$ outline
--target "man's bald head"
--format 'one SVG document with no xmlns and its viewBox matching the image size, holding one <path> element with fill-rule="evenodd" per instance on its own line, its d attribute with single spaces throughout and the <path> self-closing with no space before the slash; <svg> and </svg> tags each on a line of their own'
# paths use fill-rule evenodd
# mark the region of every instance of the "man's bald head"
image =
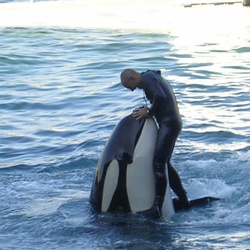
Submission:
<svg viewBox="0 0 250 250">
<path fill-rule="evenodd" d="M 124 70 L 123 70 L 120 76 L 122 85 L 127 88 L 131 90 L 132 91 L 139 85 L 141 78 L 141 74 L 132 69 L 126 69 Z"/>
</svg>

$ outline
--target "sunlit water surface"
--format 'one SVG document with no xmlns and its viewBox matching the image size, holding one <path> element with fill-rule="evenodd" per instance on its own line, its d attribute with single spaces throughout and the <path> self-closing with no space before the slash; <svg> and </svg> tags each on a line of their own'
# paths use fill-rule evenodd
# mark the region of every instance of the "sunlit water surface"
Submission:
<svg viewBox="0 0 250 250">
<path fill-rule="evenodd" d="M 140 8 L 133 9 L 125 15 L 117 5 L 112 12 L 105 12 L 100 3 L 95 3 L 103 11 L 99 21 L 92 28 L 87 22 L 77 26 L 72 19 L 69 27 L 55 25 L 25 25 L 18 27 L 9 21 L 0 30 L 0 70 L 1 74 L 0 83 L 0 205 L 0 249 L 250 249 L 250 198 L 249 193 L 250 137 L 250 84 L 250 9 L 239 5 L 186 8 L 169 4 L 167 19 L 162 22 L 155 18 L 163 17 L 164 10 L 155 8 L 162 1 L 148 2 Z M 127 66 L 142 71 L 149 69 L 161 69 L 162 73 L 171 83 L 178 99 L 184 125 L 173 155 L 173 162 L 181 177 L 190 199 L 210 195 L 223 199 L 208 206 L 177 213 L 170 221 L 151 220 L 130 215 L 94 214 L 88 201 L 94 173 L 99 156 L 115 125 L 135 108 L 143 104 L 142 91 L 130 92 L 119 85 L 119 73 Z M 112 15 L 115 21 L 109 26 Z M 153 10 L 149 16 L 150 3 Z M 132 3 L 123 6 L 129 9 Z M 117 13 L 123 13 L 118 19 Z M 61 17 L 61 25 L 65 23 Z"/>
</svg>

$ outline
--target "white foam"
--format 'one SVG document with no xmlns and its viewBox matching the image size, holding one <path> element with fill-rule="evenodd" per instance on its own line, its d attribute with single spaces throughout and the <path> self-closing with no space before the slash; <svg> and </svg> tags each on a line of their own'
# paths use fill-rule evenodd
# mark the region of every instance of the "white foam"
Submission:
<svg viewBox="0 0 250 250">
<path fill-rule="evenodd" d="M 244 162 L 249 162 L 250 160 L 250 151 L 246 151 L 248 152 L 240 152 L 238 153 L 239 161 Z"/>
<path fill-rule="evenodd" d="M 235 187 L 231 187 L 221 180 L 215 179 L 192 179 L 189 184 L 188 188 L 188 192 L 192 198 L 197 198 L 206 196 L 210 196 L 220 198 L 227 199 L 231 197 L 233 193 L 233 192 L 237 191 Z"/>
</svg>

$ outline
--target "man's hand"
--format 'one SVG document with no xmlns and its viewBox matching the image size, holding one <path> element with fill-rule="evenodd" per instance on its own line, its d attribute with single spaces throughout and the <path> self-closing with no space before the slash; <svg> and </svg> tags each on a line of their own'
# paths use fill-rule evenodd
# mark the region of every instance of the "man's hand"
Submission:
<svg viewBox="0 0 250 250">
<path fill-rule="evenodd" d="M 133 109 L 133 117 L 137 120 L 141 119 L 142 118 L 146 118 L 148 115 L 148 109 L 146 105 L 143 106 L 145 107 L 135 109 L 134 111 Z"/>
</svg>

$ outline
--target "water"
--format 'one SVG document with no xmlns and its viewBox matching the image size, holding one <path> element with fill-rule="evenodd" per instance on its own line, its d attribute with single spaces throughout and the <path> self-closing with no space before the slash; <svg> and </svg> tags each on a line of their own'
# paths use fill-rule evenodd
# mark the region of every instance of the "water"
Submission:
<svg viewBox="0 0 250 250">
<path fill-rule="evenodd" d="M 162 17 L 163 10 L 156 8 L 162 1 L 146 2 L 139 11 L 143 20 L 133 23 L 135 16 L 126 12 L 118 20 L 117 11 L 105 16 L 100 2 L 101 20 L 91 29 L 88 23 L 75 24 L 70 27 L 48 26 L 43 25 L 19 27 L 12 24 L 0 28 L 0 73 L 0 111 L 0 205 L 0 249 L 190 249 L 250 249 L 250 186 L 249 182 L 250 142 L 250 120 L 249 116 L 250 104 L 250 40 L 249 9 L 240 5 L 204 7 L 187 9 L 170 4 L 166 23 L 156 26 L 157 20 L 145 24 L 144 19 L 151 9 L 153 17 Z M 183 118 L 184 126 L 174 152 L 173 162 L 181 177 L 191 199 L 207 195 L 219 197 L 224 199 L 208 206 L 178 213 L 169 221 L 151 220 L 130 215 L 94 214 L 88 201 L 94 173 L 99 156 L 114 127 L 121 119 L 143 103 L 142 91 L 129 92 L 118 84 L 120 71 L 131 66 L 139 71 L 150 69 L 161 69 L 163 74 L 171 83 L 175 91 Z M 118 21 L 109 26 L 107 19 L 114 17 Z M 130 1 L 124 8 L 131 8 Z"/>
</svg>

